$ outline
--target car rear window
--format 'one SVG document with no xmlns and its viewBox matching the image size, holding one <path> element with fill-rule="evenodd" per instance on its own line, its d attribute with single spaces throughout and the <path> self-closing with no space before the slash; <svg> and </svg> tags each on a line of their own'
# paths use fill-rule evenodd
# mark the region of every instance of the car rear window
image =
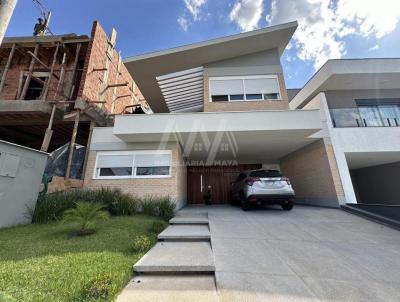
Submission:
<svg viewBox="0 0 400 302">
<path fill-rule="evenodd" d="M 250 177 L 266 178 L 273 177 L 282 177 L 282 173 L 281 175 L 280 171 L 274 170 L 260 170 L 258 171 L 254 171 L 250 173 Z"/>
</svg>

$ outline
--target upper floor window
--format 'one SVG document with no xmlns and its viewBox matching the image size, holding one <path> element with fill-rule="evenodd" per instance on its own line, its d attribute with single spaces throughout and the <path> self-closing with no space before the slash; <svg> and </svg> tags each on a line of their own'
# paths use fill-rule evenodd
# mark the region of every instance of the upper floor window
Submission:
<svg viewBox="0 0 400 302">
<path fill-rule="evenodd" d="M 259 76 L 248 76 L 226 77 L 214 77 L 210 78 L 209 86 L 210 94 L 210 101 L 215 102 L 253 101 L 259 101 L 270 100 L 274 101 L 281 100 L 279 85 L 277 75 L 267 75 Z"/>
</svg>

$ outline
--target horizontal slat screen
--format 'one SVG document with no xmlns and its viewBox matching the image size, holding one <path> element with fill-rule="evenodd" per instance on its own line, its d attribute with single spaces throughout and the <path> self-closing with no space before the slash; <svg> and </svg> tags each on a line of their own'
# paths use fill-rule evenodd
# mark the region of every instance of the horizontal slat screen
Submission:
<svg viewBox="0 0 400 302">
<path fill-rule="evenodd" d="M 246 79 L 244 80 L 245 84 L 245 88 L 246 94 L 258 94 L 263 93 L 267 94 L 272 93 L 279 93 L 279 90 L 277 80 L 272 78 L 262 78 L 258 79 Z"/>
<path fill-rule="evenodd" d="M 133 160 L 133 156 L 131 155 L 100 155 L 98 158 L 97 166 L 98 168 L 119 167 L 132 167 Z"/>
<path fill-rule="evenodd" d="M 210 80 L 210 89 L 211 95 L 218 95 L 237 94 L 243 94 L 244 92 L 243 85 L 243 81 L 240 79 L 234 79 L 232 80 Z"/>
<path fill-rule="evenodd" d="M 135 155 L 135 166 L 138 167 L 149 167 L 166 166 L 170 166 L 171 164 L 171 158 L 170 154 L 137 154 L 139 155 Z"/>
</svg>

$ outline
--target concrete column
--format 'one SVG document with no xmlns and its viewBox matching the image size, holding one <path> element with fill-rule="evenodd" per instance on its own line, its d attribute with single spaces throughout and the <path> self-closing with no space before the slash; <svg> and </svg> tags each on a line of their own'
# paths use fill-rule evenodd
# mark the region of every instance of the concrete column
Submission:
<svg viewBox="0 0 400 302">
<path fill-rule="evenodd" d="M 337 167 L 339 174 L 344 194 L 345 199 L 339 199 L 339 202 L 341 205 L 347 203 L 357 203 L 356 195 L 355 194 L 347 161 L 345 154 L 341 148 L 341 146 L 337 143 L 335 133 L 326 98 L 325 93 L 321 91 L 320 95 L 321 101 L 321 111 L 325 117 L 325 122 L 327 126 L 327 131 L 329 134 L 329 138 L 331 142 L 334 153 L 336 160 Z"/>
<path fill-rule="evenodd" d="M 17 0 L 0 0 L 0 44 L 1 46 L 6 31 L 10 20 L 17 2 Z"/>
</svg>

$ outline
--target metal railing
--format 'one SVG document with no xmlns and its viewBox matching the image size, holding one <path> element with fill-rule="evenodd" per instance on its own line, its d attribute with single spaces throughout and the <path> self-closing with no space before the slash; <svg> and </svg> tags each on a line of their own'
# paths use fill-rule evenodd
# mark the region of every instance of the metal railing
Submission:
<svg viewBox="0 0 400 302">
<path fill-rule="evenodd" d="M 399 113 L 391 113 L 389 116 L 380 110 L 375 108 L 370 114 L 360 111 L 360 108 L 342 108 L 338 109 L 329 109 L 332 120 L 333 126 L 336 128 L 359 127 L 400 127 L 400 110 L 398 111 Z"/>
</svg>

